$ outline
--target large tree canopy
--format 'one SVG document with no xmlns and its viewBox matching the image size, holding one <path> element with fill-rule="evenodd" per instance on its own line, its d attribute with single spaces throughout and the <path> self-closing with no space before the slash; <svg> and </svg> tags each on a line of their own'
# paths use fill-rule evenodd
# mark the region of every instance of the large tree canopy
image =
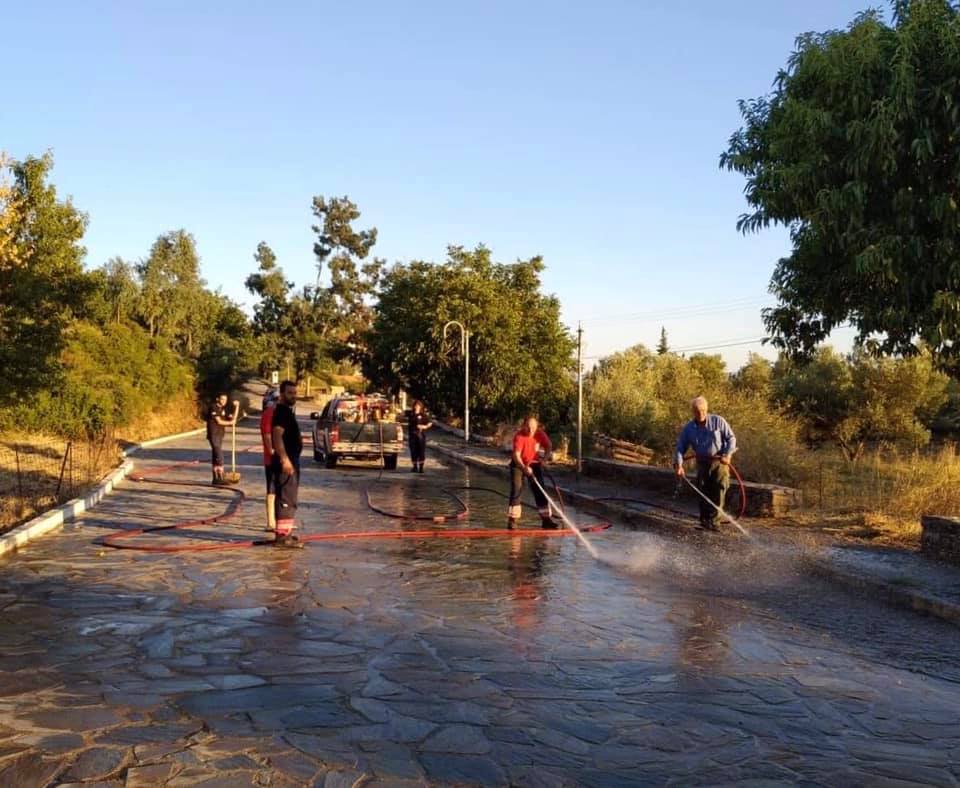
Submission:
<svg viewBox="0 0 960 788">
<path fill-rule="evenodd" d="M 60 354 L 66 343 L 66 331 L 77 312 L 82 311 L 91 286 L 83 270 L 84 247 L 80 244 L 88 221 L 86 216 L 75 209 L 70 201 L 61 201 L 48 179 L 53 157 L 47 156 L 8 163 L 13 175 L 12 182 L 0 184 L 0 370 L 0 406 L 16 398 L 25 398 L 34 392 L 51 384 L 60 370 Z"/>
<path fill-rule="evenodd" d="M 769 96 L 740 104 L 745 124 L 732 138 L 720 164 L 747 176 L 746 197 L 752 210 L 739 220 L 740 229 L 753 232 L 777 223 L 790 228 L 793 252 L 778 262 L 770 285 L 780 304 L 763 314 L 776 346 L 805 356 L 836 327 L 850 322 L 857 328 L 859 343 L 878 352 L 913 354 L 923 342 L 943 364 L 960 364 L 960 107 L 960 8 L 947 0 L 903 0 L 895 4 L 891 25 L 875 12 L 860 14 L 846 30 L 803 35 Z"/>
<path fill-rule="evenodd" d="M 461 413 L 463 400 L 463 366 L 458 333 L 443 341 L 442 329 L 447 320 L 459 320 L 471 331 L 471 408 L 480 419 L 494 420 L 519 416 L 527 409 L 539 410 L 547 419 L 555 420 L 572 390 L 574 341 L 559 319 L 559 301 L 540 292 L 540 274 L 544 266 L 540 257 L 511 264 L 494 263 L 489 250 L 481 245 L 472 251 L 451 245 L 445 263 L 415 262 L 390 268 L 385 275 L 374 322 L 368 337 L 370 352 L 364 363 L 364 373 L 378 385 L 405 389 L 443 413 Z"/>
</svg>

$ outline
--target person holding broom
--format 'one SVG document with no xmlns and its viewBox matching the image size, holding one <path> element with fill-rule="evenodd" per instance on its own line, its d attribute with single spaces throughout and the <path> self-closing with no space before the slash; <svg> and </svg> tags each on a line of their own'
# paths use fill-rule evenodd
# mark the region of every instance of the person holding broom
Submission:
<svg viewBox="0 0 960 788">
<path fill-rule="evenodd" d="M 233 401 L 233 411 L 232 416 L 227 414 L 226 410 L 228 399 L 228 394 L 220 392 L 208 412 L 206 428 L 206 436 L 212 450 L 212 484 L 226 484 L 224 472 L 224 459 L 222 445 L 226 431 L 226 427 L 236 424 L 240 404 L 238 400 Z"/>
</svg>

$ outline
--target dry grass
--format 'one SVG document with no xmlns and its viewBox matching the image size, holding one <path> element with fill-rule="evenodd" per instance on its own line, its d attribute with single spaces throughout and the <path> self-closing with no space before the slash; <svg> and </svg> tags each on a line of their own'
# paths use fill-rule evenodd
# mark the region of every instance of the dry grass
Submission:
<svg viewBox="0 0 960 788">
<path fill-rule="evenodd" d="M 0 533 L 56 505 L 79 495 L 95 484 L 118 463 L 118 451 L 116 441 L 108 437 L 93 441 L 79 441 L 69 442 L 59 437 L 6 433 L 0 437 Z"/>
<path fill-rule="evenodd" d="M 204 426 L 198 416 L 196 399 L 192 394 L 186 393 L 163 407 L 141 417 L 135 424 L 117 430 L 117 439 L 125 443 L 135 443 L 170 434 L 189 431 Z"/>
<path fill-rule="evenodd" d="M 119 445 L 133 443 L 168 434 L 186 431 L 202 426 L 196 414 L 196 404 L 193 396 L 188 394 L 145 416 L 135 425 L 119 430 L 116 436 L 107 436 L 91 441 L 70 441 L 56 436 L 9 433 L 0 435 L 0 532 L 7 530 L 57 505 L 82 494 L 95 485 L 119 463 Z"/>
<path fill-rule="evenodd" d="M 853 464 L 834 451 L 808 452 L 796 458 L 806 505 L 806 510 L 796 518 L 799 522 L 847 537 L 880 543 L 916 547 L 921 533 L 920 519 L 924 514 L 960 515 L 960 458 L 954 445 L 947 445 L 934 450 L 901 453 L 894 450 L 872 451 Z"/>
</svg>

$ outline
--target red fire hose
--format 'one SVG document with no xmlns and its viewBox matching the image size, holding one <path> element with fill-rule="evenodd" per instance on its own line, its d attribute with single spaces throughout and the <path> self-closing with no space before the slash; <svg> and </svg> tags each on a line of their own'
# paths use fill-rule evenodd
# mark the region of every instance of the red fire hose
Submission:
<svg viewBox="0 0 960 788">
<path fill-rule="evenodd" d="M 185 529 L 213 525 L 226 521 L 235 516 L 247 497 L 242 490 L 230 487 L 214 487 L 204 482 L 177 481 L 153 475 L 134 474 L 128 477 L 135 482 L 200 488 L 228 492 L 232 498 L 222 513 L 211 517 L 186 520 L 169 525 L 117 530 L 97 540 L 100 545 L 111 548 L 156 553 L 207 552 L 272 545 L 273 538 L 209 541 L 184 545 L 148 545 L 138 538 L 150 534 L 174 533 Z M 543 538 L 571 536 L 570 530 L 546 530 L 538 528 L 513 529 L 499 528 L 464 528 L 379 531 L 359 531 L 340 533 L 321 533 L 300 535 L 302 542 L 394 539 L 473 539 L 530 537 Z M 423 515 L 413 516 L 382 511 L 371 505 L 372 510 L 400 519 L 429 519 L 433 522 L 464 519 L 470 513 L 461 498 L 445 490 L 457 500 L 463 511 L 451 516 Z M 160 473 L 173 469 L 198 465 L 198 460 L 152 468 L 151 472 Z M 610 523 L 597 523 L 581 528 L 585 532 L 598 532 L 611 528 Z"/>
</svg>

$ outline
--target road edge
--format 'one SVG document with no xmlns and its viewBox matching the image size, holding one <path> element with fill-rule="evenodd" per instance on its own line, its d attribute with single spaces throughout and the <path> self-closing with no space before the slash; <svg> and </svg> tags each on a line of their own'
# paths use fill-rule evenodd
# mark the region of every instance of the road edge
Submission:
<svg viewBox="0 0 960 788">
<path fill-rule="evenodd" d="M 846 587 L 872 594 L 878 595 L 892 605 L 932 616 L 960 626 L 960 605 L 930 594 L 926 594 L 857 572 L 845 571 L 826 559 L 809 556 L 804 562 L 806 568 L 810 573 Z"/>
</svg>

